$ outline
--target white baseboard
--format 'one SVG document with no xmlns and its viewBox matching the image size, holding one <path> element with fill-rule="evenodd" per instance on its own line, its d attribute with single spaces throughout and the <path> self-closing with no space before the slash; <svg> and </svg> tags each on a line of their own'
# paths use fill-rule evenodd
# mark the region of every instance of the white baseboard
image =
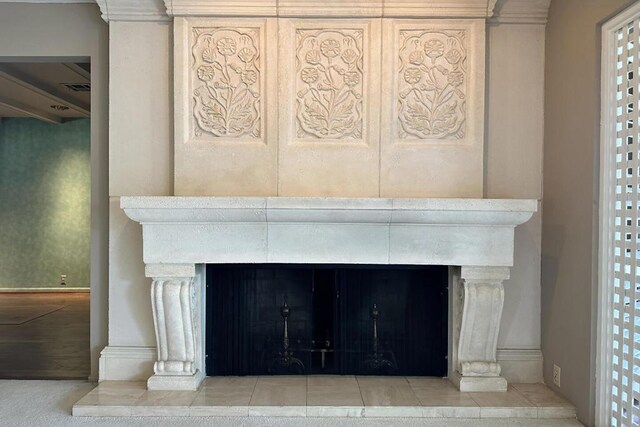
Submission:
<svg viewBox="0 0 640 427">
<path fill-rule="evenodd" d="M 60 292 L 64 293 L 77 292 L 83 292 L 90 293 L 90 288 L 59 287 L 33 288 L 0 288 L 0 293 L 53 293 Z"/>
<path fill-rule="evenodd" d="M 102 350 L 99 362 L 99 381 L 110 380 L 135 381 L 146 381 L 153 373 L 153 365 L 156 360 L 157 355 L 157 351 L 155 347 L 135 347 L 113 346 L 107 346 Z"/>
<path fill-rule="evenodd" d="M 537 349 L 497 349 L 497 360 L 500 364 L 501 368 L 501 375 L 510 383 L 543 383 L 542 371 L 543 367 L 543 356 L 541 350 Z"/>
</svg>

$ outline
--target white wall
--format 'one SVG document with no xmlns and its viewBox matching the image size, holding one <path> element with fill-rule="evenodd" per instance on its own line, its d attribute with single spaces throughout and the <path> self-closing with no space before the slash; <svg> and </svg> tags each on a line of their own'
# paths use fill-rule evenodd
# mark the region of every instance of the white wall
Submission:
<svg viewBox="0 0 640 427">
<path fill-rule="evenodd" d="M 560 393 L 564 395 L 576 406 L 579 420 L 588 425 L 594 424 L 596 300 L 598 229 L 599 154 L 600 68 L 600 22 L 633 2 L 628 0 L 554 0 L 551 5 L 548 22 L 545 86 L 545 136 L 544 217 L 542 257 L 542 346 L 545 355 L 544 378 L 552 388 L 553 365 L 557 364 L 562 369 Z"/>
<path fill-rule="evenodd" d="M 108 100 L 108 27 L 101 18 L 97 5 L 87 4 L 22 4 L 0 3 L 0 62 L 31 61 L 62 62 L 85 61 L 90 58 L 92 67 L 91 120 L 91 274 L 90 278 L 91 298 L 90 319 L 91 377 L 97 378 L 99 352 L 107 342 L 108 266 L 108 208 L 107 203 L 108 153 L 108 120 L 107 116 Z"/>
<path fill-rule="evenodd" d="M 542 199 L 543 96 L 544 84 L 544 48 L 545 30 L 544 25 L 512 24 L 491 24 L 488 30 L 488 85 L 486 98 L 488 114 L 485 172 L 485 198 L 519 198 Z M 511 279 L 505 283 L 505 303 L 498 347 L 504 349 L 540 349 L 540 259 L 541 215 L 539 211 L 530 221 L 516 229 L 515 252 L 515 264 L 511 272 Z"/>
<path fill-rule="evenodd" d="M 173 100 L 171 94 L 171 25 L 163 23 L 112 22 L 110 26 L 111 40 L 111 119 L 110 228 L 110 270 L 109 348 L 104 354 L 102 379 L 143 378 L 150 373 L 152 358 L 148 347 L 155 345 L 149 298 L 150 280 L 145 278 L 142 260 L 140 226 L 126 218 L 119 208 L 119 195 L 173 195 L 173 177 L 171 119 Z M 487 33 L 487 124 L 485 144 L 485 197 L 541 199 L 542 178 L 544 43 L 544 25 L 491 24 Z M 540 335 L 540 251 L 541 215 L 537 214 L 531 221 L 516 230 L 516 266 L 512 271 L 512 279 L 505 284 L 505 307 L 499 343 L 499 357 L 508 378 L 524 381 L 541 380 Z"/>
</svg>

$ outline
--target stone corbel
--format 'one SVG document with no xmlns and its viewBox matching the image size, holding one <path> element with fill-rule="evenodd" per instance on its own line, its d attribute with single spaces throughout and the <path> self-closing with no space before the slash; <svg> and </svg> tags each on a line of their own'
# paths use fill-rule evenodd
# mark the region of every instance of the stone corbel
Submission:
<svg viewBox="0 0 640 427">
<path fill-rule="evenodd" d="M 509 268 L 503 267 L 461 267 L 461 278 L 458 288 L 460 302 L 458 320 L 457 362 L 452 377 L 454 384 L 462 391 L 507 391 L 507 382 L 500 374 L 501 368 L 496 359 L 496 350 L 504 299 L 503 281 L 509 278 Z"/>
<path fill-rule="evenodd" d="M 154 365 L 154 375 L 147 380 L 148 390 L 197 390 L 205 376 L 202 359 L 200 302 L 203 282 L 202 276 L 193 264 L 146 264 L 146 276 L 152 278 L 151 296 L 157 347 L 157 359 Z"/>
</svg>

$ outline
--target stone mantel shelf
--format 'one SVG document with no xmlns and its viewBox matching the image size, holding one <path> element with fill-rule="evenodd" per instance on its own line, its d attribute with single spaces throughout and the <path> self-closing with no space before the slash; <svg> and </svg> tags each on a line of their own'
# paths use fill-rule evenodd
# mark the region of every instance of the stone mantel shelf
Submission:
<svg viewBox="0 0 640 427">
<path fill-rule="evenodd" d="M 502 266 L 513 266 L 513 234 L 516 226 L 527 221 L 537 209 L 537 200 L 493 199 L 411 199 L 252 197 L 122 197 L 121 206 L 130 218 L 143 225 L 144 262 L 148 264 L 205 263 L 341 263 Z"/>
<path fill-rule="evenodd" d="M 122 197 L 121 206 L 130 218 L 142 224 L 155 223 L 259 222 L 322 223 L 361 223 L 474 225 L 517 226 L 527 221 L 537 209 L 537 201 L 526 199 L 445 199 L 431 198 L 427 199 L 395 198 L 318 198 L 296 197 L 172 197 L 151 196 L 147 197 Z"/>
</svg>

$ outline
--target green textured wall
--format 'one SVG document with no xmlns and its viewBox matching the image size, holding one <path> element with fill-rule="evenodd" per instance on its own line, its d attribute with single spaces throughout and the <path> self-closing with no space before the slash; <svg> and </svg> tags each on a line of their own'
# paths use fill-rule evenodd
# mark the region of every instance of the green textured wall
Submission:
<svg viewBox="0 0 640 427">
<path fill-rule="evenodd" d="M 82 119 L 56 125 L 44 123 L 34 119 L 0 118 L 0 288 L 23 288 L 60 287 L 60 274 L 67 274 L 67 287 L 89 287 L 90 259 L 90 119 Z"/>
</svg>

